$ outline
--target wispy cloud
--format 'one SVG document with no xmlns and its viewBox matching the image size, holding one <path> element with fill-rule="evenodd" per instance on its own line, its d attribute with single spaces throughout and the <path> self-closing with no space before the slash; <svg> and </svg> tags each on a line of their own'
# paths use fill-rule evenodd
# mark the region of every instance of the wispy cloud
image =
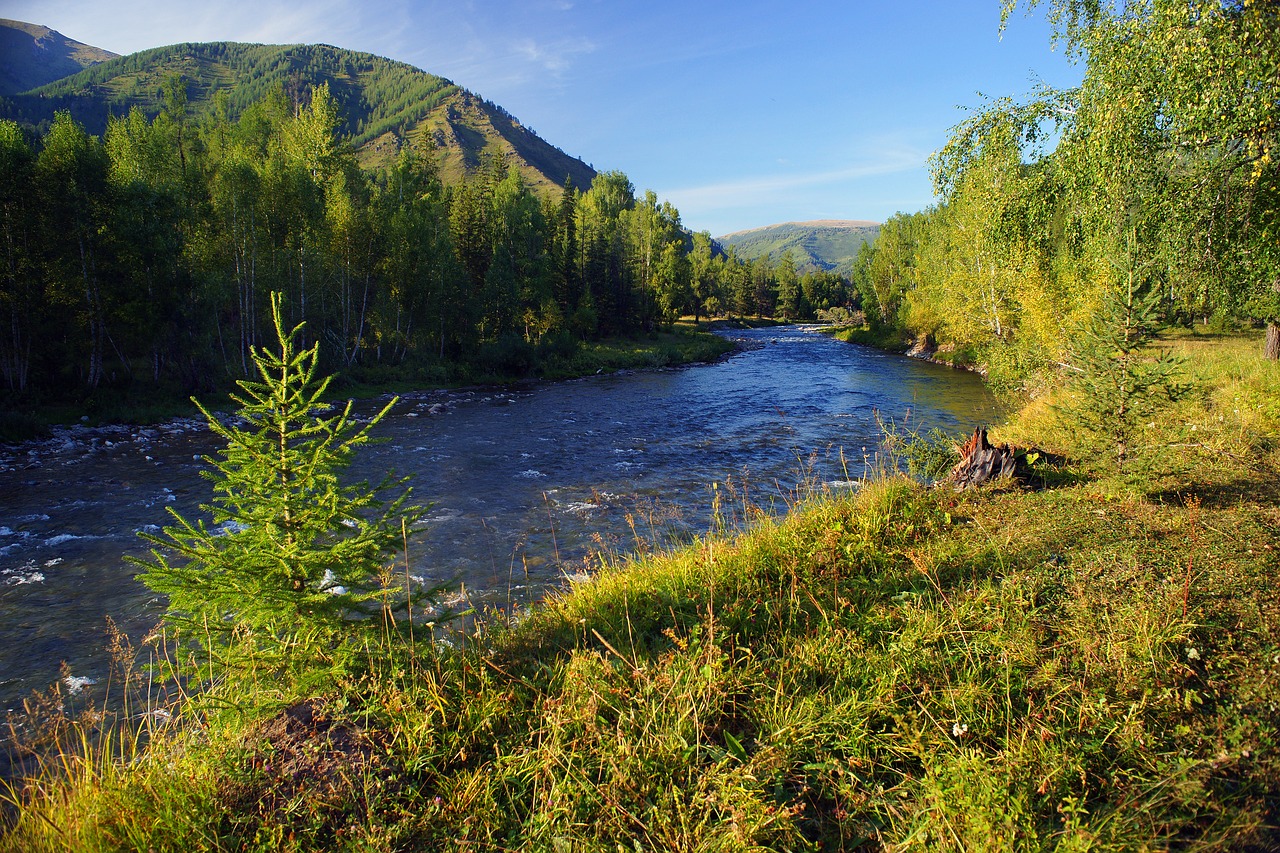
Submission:
<svg viewBox="0 0 1280 853">
<path fill-rule="evenodd" d="M 595 52 L 597 48 L 595 43 L 585 38 L 567 39 L 549 43 L 540 43 L 531 38 L 523 38 L 515 41 L 512 46 L 514 53 L 528 62 L 536 65 L 548 72 L 558 76 L 568 70 L 576 56 Z"/>
<path fill-rule="evenodd" d="M 314 42 L 333 43 L 344 30 L 350 28 L 353 22 L 350 5 L 346 0 L 328 0 L 328 2 L 310 2 L 303 4 L 284 2 L 269 2 L 258 6 L 256 15 L 238 6 L 232 20 L 233 28 L 245 33 L 250 40 L 271 43 L 310 43 Z M 216 15 L 207 15 L 203 25 L 211 29 L 216 28 L 220 19 L 226 22 L 225 8 Z"/>
<path fill-rule="evenodd" d="M 701 185 L 666 189 L 658 194 L 675 200 L 680 205 L 712 210 L 759 203 L 801 190 L 816 187 L 829 188 L 836 184 L 852 182 L 861 179 L 922 169 L 927 155 L 919 150 L 897 147 L 882 151 L 873 159 L 842 168 L 821 171 L 745 177 L 740 179 Z"/>
<path fill-rule="evenodd" d="M 215 0 L 203 5 L 174 4 L 165 0 L 128 0 L 118 3 L 104 3 L 87 0 L 62 0 L 50 3 L 43 0 L 15 0 L 5 4 L 6 15 L 52 26 L 70 37 L 122 53 L 181 42 L 226 40 L 271 43 L 332 42 L 350 25 L 355 7 L 351 0 L 324 0 L 303 4 L 280 0 L 265 0 L 252 4 Z"/>
</svg>

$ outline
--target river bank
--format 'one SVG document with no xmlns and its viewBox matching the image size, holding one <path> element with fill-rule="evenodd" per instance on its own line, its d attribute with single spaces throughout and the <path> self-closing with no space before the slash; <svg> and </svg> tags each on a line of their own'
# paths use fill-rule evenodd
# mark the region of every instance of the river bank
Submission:
<svg viewBox="0 0 1280 853">
<path fill-rule="evenodd" d="M 993 402 L 975 378 L 839 344 L 805 329 L 792 327 L 733 331 L 747 341 L 733 358 L 694 367 L 618 370 L 564 381 L 406 392 L 348 471 L 352 481 L 378 482 L 390 471 L 410 479 L 416 500 L 433 505 L 422 526 L 409 529 L 407 547 L 413 574 L 426 585 L 464 586 L 476 603 L 524 606 L 583 570 L 583 560 L 600 550 L 626 552 L 657 542 L 688 541 L 710 528 L 713 487 L 734 491 L 772 512 L 786 512 L 787 500 L 809 483 L 839 483 L 862 478 L 877 444 L 876 412 L 961 432 L 990 421 Z M 52 438 L 0 450 L 0 711 L 20 711 L 23 698 L 59 679 L 64 661 L 73 677 L 108 684 L 110 671 L 103 648 L 105 616 L 137 640 L 153 629 L 160 606 L 123 558 L 146 556 L 148 546 L 138 535 L 174 523 L 169 508 L 189 519 L 205 518 L 212 491 L 203 474 L 221 447 L 202 421 L 191 417 L 147 427 L 81 424 L 56 428 Z M 356 401 L 353 416 L 368 419 L 386 402 L 382 398 Z M 740 527 L 750 519 L 736 503 L 725 509 L 727 522 Z"/>
<path fill-rule="evenodd" d="M 1078 463 L 1036 463 L 1038 487 L 949 493 L 888 476 L 853 494 L 810 493 L 781 520 L 760 511 L 744 532 L 714 529 L 691 544 L 629 558 L 600 556 L 599 570 L 531 609 L 489 611 L 478 629 L 445 645 L 387 645 L 340 681 L 302 694 L 240 693 L 235 714 L 175 707 L 149 747 L 65 763 L 28 789 L 25 810 L 2 849 L 588 849 L 811 848 L 974 849 L 1267 849 L 1280 824 L 1280 593 L 1273 580 L 1280 544 L 1280 377 L 1249 349 L 1223 350 L 1232 342 L 1181 341 L 1205 387 L 1171 411 L 1152 439 L 1179 446 L 1176 463 L 1137 482 Z M 1066 440 L 1039 407 L 1022 412 L 995 436 L 1060 450 Z"/>
<path fill-rule="evenodd" d="M 399 395 L 421 395 L 436 391 L 459 392 L 530 388 L 542 383 L 636 370 L 653 370 L 712 363 L 728 357 L 745 345 L 740 339 L 689 329 L 642 338 L 615 338 L 592 343 L 572 363 L 556 362 L 542 367 L 542 376 L 491 376 L 489 381 L 432 382 L 430 377 L 414 378 L 414 370 L 408 367 L 400 377 L 395 369 L 379 371 L 376 379 L 360 375 L 335 377 L 325 398 L 329 401 L 389 399 Z M 189 399 L 111 407 L 108 415 L 75 415 L 76 408 L 58 407 L 42 412 L 28 412 L 29 427 L 8 435 L 0 434 L 0 472 L 30 465 L 49 455 L 79 454 L 88 455 L 133 444 L 144 454 L 150 443 L 158 438 L 174 437 L 207 428 L 204 420 Z M 230 402 L 225 394 L 199 395 L 216 414 L 224 414 Z"/>
<path fill-rule="evenodd" d="M 478 353 L 474 362 L 358 366 L 333 378 L 327 400 L 368 399 L 408 392 L 479 387 L 508 387 L 630 370 L 669 367 L 711 362 L 731 354 L 736 344 L 725 336 L 712 334 L 689 323 L 679 323 L 667 331 L 574 343 L 567 347 L 539 349 L 531 346 L 516 353 Z M 105 389 L 78 399 L 38 403 L 8 394 L 0 418 L 0 453 L 8 446 L 48 438 L 64 441 L 85 426 L 85 439 L 95 438 L 94 430 L 109 426 L 132 425 L 147 427 L 199 417 L 187 390 L 164 387 L 139 386 L 133 388 Z M 223 388 L 195 394 L 214 411 L 229 408 L 230 379 Z"/>
<path fill-rule="evenodd" d="M 886 328 L 878 329 L 867 326 L 831 326 L 823 329 L 824 333 L 844 342 L 853 343 L 903 355 L 923 361 L 986 376 L 986 370 L 974 361 L 972 352 L 952 344 L 935 346 L 928 340 L 909 340 L 899 330 Z"/>
</svg>

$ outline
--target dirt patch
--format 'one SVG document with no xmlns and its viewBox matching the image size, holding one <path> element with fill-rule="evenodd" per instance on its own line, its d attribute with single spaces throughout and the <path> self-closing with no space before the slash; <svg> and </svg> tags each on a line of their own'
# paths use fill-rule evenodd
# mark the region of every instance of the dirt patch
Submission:
<svg viewBox="0 0 1280 853">
<path fill-rule="evenodd" d="M 255 728 L 245 740 L 246 752 L 236 778 L 225 785 L 222 794 L 233 824 L 278 827 L 290 836 L 309 837 L 317 841 L 340 837 L 353 818 L 367 816 L 375 802 L 394 795 L 403 784 L 400 769 L 387 759 L 387 733 L 376 729 L 365 729 L 350 721 L 331 714 L 324 700 L 312 698 L 290 706 Z"/>
</svg>

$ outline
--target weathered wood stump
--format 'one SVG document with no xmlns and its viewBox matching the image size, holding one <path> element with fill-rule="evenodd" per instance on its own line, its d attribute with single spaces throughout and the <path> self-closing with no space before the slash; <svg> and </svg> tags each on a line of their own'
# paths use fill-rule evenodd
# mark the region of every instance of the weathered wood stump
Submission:
<svg viewBox="0 0 1280 853">
<path fill-rule="evenodd" d="M 942 482 L 953 486 L 958 490 L 976 487 L 984 483 L 1006 478 L 1012 479 L 1019 476 L 1019 459 L 1013 447 L 1001 445 L 992 445 L 988 440 L 986 428 L 976 428 L 972 436 L 960 449 L 961 460 Z"/>
</svg>

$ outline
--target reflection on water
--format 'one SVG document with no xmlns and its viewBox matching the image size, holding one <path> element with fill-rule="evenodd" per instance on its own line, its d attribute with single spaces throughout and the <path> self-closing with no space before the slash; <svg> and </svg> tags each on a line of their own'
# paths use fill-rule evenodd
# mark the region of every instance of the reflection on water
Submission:
<svg viewBox="0 0 1280 853">
<path fill-rule="evenodd" d="M 993 418 L 993 401 L 976 376 L 831 340 L 802 326 L 735 333 L 755 346 L 723 362 L 689 369 L 595 377 L 522 389 L 409 394 L 377 430 L 384 442 L 362 452 L 355 466 L 355 477 L 377 482 L 388 471 L 410 476 L 418 502 L 435 501 L 409 546 L 412 575 L 464 583 L 475 598 L 522 602 L 584 568 L 584 559 L 603 548 L 629 551 L 642 542 L 687 538 L 709 528 L 712 483 L 779 512 L 805 485 L 846 483 L 861 477 L 878 443 L 875 415 L 960 432 Z M 0 708 L 15 708 L 25 694 L 56 679 L 63 660 L 77 677 L 104 678 L 102 642 L 108 614 L 136 638 L 152 626 L 162 605 L 135 580 L 122 555 L 145 553 L 135 533 L 169 523 L 168 506 L 191 518 L 211 495 L 198 459 L 216 448 L 198 423 L 183 422 L 146 429 L 111 428 L 0 453 Z"/>
</svg>

